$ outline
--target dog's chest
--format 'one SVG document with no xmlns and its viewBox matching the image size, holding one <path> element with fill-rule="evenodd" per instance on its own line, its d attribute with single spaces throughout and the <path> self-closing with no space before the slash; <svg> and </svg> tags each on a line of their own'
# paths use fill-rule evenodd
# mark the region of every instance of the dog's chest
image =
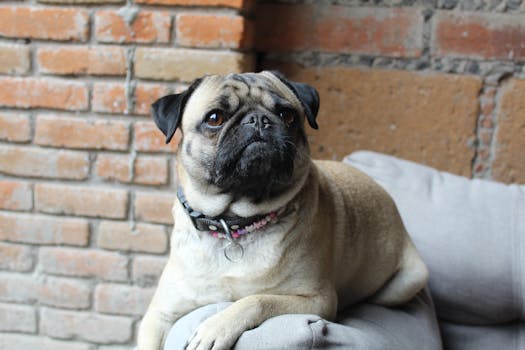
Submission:
<svg viewBox="0 0 525 350">
<path fill-rule="evenodd" d="M 225 255 L 225 249 L 229 243 L 225 240 L 220 240 L 214 237 L 203 237 L 197 241 L 186 242 L 180 245 L 174 244 L 172 254 L 176 257 L 178 269 L 176 278 L 180 288 L 183 288 L 186 295 L 193 295 L 196 302 L 202 304 L 223 301 L 236 300 L 246 296 L 277 288 L 285 277 L 279 275 L 279 264 L 284 253 L 276 237 L 265 235 L 260 237 L 250 237 L 250 239 L 239 241 L 243 245 L 244 253 L 243 258 L 235 262 L 229 260 Z"/>
</svg>

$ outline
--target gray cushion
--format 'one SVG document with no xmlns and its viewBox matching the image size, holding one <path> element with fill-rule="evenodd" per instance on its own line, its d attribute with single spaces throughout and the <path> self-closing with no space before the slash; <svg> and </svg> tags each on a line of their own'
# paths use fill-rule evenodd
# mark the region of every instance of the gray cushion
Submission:
<svg viewBox="0 0 525 350">
<path fill-rule="evenodd" d="M 435 170 L 428 167 L 371 152 L 356 152 L 344 160 L 370 175 L 390 193 L 396 202 L 408 230 L 430 270 L 430 287 L 441 326 L 444 345 L 449 349 L 525 349 L 525 186 L 504 184 L 481 180 L 473 180 Z"/>
<path fill-rule="evenodd" d="M 352 308 L 341 314 L 337 323 L 326 321 L 315 315 L 295 314 L 283 315 L 269 319 L 255 329 L 245 332 L 239 339 L 235 346 L 234 350 L 274 350 L 327 349 L 338 348 L 342 349 L 397 350 L 433 350 L 441 349 L 441 345 L 438 327 L 434 315 L 431 299 L 426 291 L 422 291 L 416 298 L 406 305 L 396 308 L 387 308 L 375 305 L 363 303 Z M 178 350 L 183 349 L 186 341 L 201 322 L 207 318 L 228 306 L 230 302 L 205 306 L 196 310 L 182 318 L 172 327 L 165 344 L 164 350 Z"/>
</svg>

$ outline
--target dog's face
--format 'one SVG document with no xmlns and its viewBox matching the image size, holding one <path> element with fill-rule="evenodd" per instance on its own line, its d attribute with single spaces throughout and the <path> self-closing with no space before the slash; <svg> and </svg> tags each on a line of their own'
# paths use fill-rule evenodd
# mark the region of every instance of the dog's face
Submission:
<svg viewBox="0 0 525 350">
<path fill-rule="evenodd" d="M 152 108 L 154 120 L 169 142 L 178 127 L 181 127 L 183 135 L 177 158 L 191 177 L 205 185 L 212 185 L 236 197 L 247 197 L 254 201 L 264 200 L 293 185 L 308 164 L 309 152 L 304 127 L 305 117 L 312 128 L 318 128 L 315 120 L 319 105 L 318 93 L 308 85 L 289 81 L 279 74 L 272 72 L 233 74 L 225 76 L 207 76 L 194 82 L 189 89 L 180 94 L 165 96 L 153 104 Z"/>
</svg>

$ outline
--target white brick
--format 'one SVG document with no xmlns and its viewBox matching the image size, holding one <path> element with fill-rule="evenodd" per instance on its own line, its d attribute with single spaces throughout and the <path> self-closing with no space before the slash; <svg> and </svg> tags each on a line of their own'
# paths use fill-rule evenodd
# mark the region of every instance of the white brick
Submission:
<svg viewBox="0 0 525 350">
<path fill-rule="evenodd" d="M 100 312 L 125 315 L 136 315 L 140 316 L 145 313 L 154 292 L 155 288 L 140 288 L 135 286 L 131 286 L 112 284 L 102 284 L 97 286 L 95 293 L 95 309 Z"/>
<path fill-rule="evenodd" d="M 2 334 L 0 337 L 0 350 L 93 350 L 90 345 L 77 342 L 68 341 L 68 342 L 53 340 L 46 337 L 14 334 Z"/>
<path fill-rule="evenodd" d="M 11 274 L 0 274 L 0 301 L 23 303 L 33 303 L 37 302 L 44 305 L 54 306 L 64 308 L 84 309 L 90 307 L 91 303 L 91 288 L 89 282 L 81 280 L 44 276 L 36 277 L 31 275 Z"/>
<path fill-rule="evenodd" d="M 0 331 L 33 333 L 36 332 L 37 327 L 36 324 L 36 313 L 33 307 L 27 306 L 4 304 L 0 304 Z"/>
<path fill-rule="evenodd" d="M 75 312 L 44 308 L 41 311 L 41 317 L 40 328 L 42 333 L 56 338 L 67 339 L 79 338 L 79 339 L 102 344 L 121 343 L 125 343 L 131 340 L 132 332 L 133 320 L 129 318 L 114 316 L 107 316 L 85 312 Z"/>
</svg>

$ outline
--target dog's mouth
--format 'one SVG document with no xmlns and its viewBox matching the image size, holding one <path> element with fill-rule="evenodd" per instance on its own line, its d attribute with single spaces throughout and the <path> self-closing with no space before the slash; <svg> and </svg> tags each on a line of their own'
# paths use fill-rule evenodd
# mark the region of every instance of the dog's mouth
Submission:
<svg viewBox="0 0 525 350">
<path fill-rule="evenodd" d="M 259 176 L 261 172 L 265 172 L 265 168 L 268 166 L 271 159 L 275 157 L 275 153 L 280 151 L 270 142 L 258 138 L 240 147 L 236 157 L 232 157 L 232 158 L 236 172 L 238 172 L 237 176 L 242 176 L 255 177 Z"/>
<path fill-rule="evenodd" d="M 247 152 L 259 152 L 262 147 L 266 147 L 271 146 L 270 143 L 264 140 L 254 140 L 246 145 L 243 150 L 243 151 L 240 156 L 241 157 L 243 156 L 241 155 Z"/>
<path fill-rule="evenodd" d="M 243 157 L 249 160 L 256 160 L 253 158 L 264 158 L 271 157 L 273 152 L 279 151 L 272 140 L 259 135 L 254 135 L 248 139 L 239 141 L 235 150 L 232 154 L 232 160 L 237 163 L 243 161 Z"/>
<path fill-rule="evenodd" d="M 279 189 L 290 180 L 293 172 L 294 164 L 295 148 L 291 147 L 292 143 L 279 138 L 270 140 L 255 135 L 247 140 L 234 143 L 222 152 L 215 160 L 213 168 L 214 175 L 213 180 L 214 184 L 228 192 L 232 192 L 239 196 L 247 196 L 260 199 Z"/>
</svg>

